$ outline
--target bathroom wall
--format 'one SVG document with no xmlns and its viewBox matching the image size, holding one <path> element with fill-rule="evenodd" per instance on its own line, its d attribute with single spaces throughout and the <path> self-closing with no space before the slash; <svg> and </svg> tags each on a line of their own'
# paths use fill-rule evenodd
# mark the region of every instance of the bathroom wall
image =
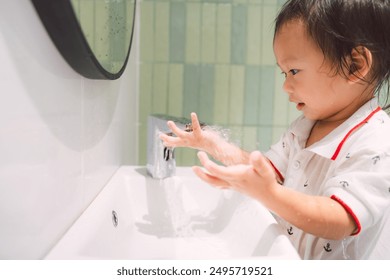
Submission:
<svg viewBox="0 0 390 280">
<path fill-rule="evenodd" d="M 113 81 L 89 80 L 81 77 L 68 66 L 51 42 L 30 1 L 0 1 L 0 199 L 0 259 L 41 259 L 96 196 L 120 165 L 125 164 L 135 164 L 137 160 L 137 120 L 138 116 L 137 83 L 137 64 L 138 46 L 134 43 L 127 69 L 119 80 Z"/>
<path fill-rule="evenodd" d="M 140 4 L 141 11 L 140 52 L 141 63 L 140 68 L 140 163 L 145 164 L 145 144 L 147 116 L 154 113 L 164 113 L 176 116 L 189 116 L 190 112 L 197 112 L 201 121 L 229 129 L 231 140 L 247 150 L 259 149 L 266 150 L 272 142 L 278 139 L 287 126 L 297 115 L 295 108 L 289 104 L 287 96 L 282 90 L 283 77 L 275 62 L 272 48 L 273 32 L 273 21 L 278 10 L 285 1 L 280 0 L 150 0 L 143 0 Z M 177 149 L 177 164 L 182 165 L 191 165 L 197 162 L 195 152 L 189 149 Z"/>
</svg>

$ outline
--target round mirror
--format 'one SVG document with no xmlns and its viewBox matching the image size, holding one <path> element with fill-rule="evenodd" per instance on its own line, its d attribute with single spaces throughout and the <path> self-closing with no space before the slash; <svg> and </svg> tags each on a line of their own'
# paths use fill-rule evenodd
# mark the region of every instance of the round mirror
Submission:
<svg viewBox="0 0 390 280">
<path fill-rule="evenodd" d="M 85 77 L 93 79 L 115 79 L 119 78 L 125 69 L 130 51 L 134 27 L 134 23 L 136 6 L 136 0 L 32 0 L 35 7 L 45 27 L 54 43 L 65 59 L 73 69 Z"/>
</svg>

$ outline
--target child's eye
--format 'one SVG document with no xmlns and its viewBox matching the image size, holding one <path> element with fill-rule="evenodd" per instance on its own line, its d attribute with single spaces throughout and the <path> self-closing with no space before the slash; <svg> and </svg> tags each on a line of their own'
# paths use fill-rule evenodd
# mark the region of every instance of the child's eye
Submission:
<svg viewBox="0 0 390 280">
<path fill-rule="evenodd" d="M 289 74 L 290 72 L 293 76 L 299 73 L 301 71 L 296 69 L 292 69 L 288 71 Z M 281 72 L 281 74 L 285 76 L 286 79 L 287 77 L 287 73 L 285 72 Z"/>
</svg>

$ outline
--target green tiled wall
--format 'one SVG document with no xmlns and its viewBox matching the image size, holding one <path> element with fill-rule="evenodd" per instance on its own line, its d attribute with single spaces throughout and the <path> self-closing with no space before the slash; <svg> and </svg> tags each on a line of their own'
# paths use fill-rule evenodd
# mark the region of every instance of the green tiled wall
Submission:
<svg viewBox="0 0 390 280">
<path fill-rule="evenodd" d="M 189 117 L 190 112 L 197 112 L 201 121 L 229 129 L 231 133 L 231 140 L 247 150 L 267 150 L 272 142 L 277 140 L 297 113 L 289 103 L 286 94 L 281 91 L 284 78 L 276 66 L 272 49 L 274 17 L 284 0 L 151 0 L 139 1 L 141 12 L 140 48 L 141 52 L 140 77 L 140 91 L 139 164 L 146 164 L 146 147 L 147 115 L 155 113 L 165 113 L 170 115 Z M 177 165 L 197 165 L 196 152 L 190 149 L 176 149 Z"/>
</svg>

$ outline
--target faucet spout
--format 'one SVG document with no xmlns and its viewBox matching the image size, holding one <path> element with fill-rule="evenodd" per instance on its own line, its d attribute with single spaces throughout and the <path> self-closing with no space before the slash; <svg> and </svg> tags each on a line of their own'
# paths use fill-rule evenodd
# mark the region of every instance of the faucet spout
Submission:
<svg viewBox="0 0 390 280">
<path fill-rule="evenodd" d="M 181 129 L 188 131 L 192 131 L 192 125 L 190 120 L 186 118 L 179 118 L 161 114 L 156 114 L 148 116 L 147 154 L 147 172 L 152 178 L 161 179 L 175 175 L 176 171 L 176 165 L 174 148 L 164 146 L 162 141 L 159 137 L 159 134 L 164 133 L 171 135 L 173 134 L 167 125 L 167 121 L 170 120 L 174 122 Z"/>
</svg>

